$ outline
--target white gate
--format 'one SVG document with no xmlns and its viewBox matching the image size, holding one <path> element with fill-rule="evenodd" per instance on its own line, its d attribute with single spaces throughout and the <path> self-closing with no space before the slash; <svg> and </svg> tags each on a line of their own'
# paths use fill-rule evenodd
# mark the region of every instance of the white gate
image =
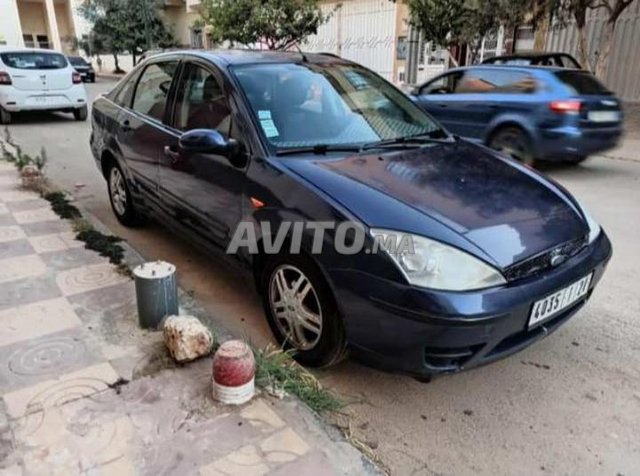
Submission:
<svg viewBox="0 0 640 476">
<path fill-rule="evenodd" d="M 322 4 L 322 8 L 325 13 L 331 13 L 331 17 L 328 22 L 319 28 L 318 34 L 309 38 L 303 48 L 309 51 L 333 53 L 368 67 L 389 80 L 393 80 L 393 75 L 395 51 L 396 4 L 387 0 L 349 0 L 340 2 L 331 2 Z"/>
</svg>

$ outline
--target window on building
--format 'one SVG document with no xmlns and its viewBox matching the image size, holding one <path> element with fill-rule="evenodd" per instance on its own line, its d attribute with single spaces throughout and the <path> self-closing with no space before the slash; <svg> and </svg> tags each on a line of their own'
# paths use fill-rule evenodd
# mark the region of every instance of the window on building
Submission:
<svg viewBox="0 0 640 476">
<path fill-rule="evenodd" d="M 36 37 L 37 43 L 37 47 L 45 49 L 51 49 L 51 46 L 47 35 L 37 35 Z"/>
<path fill-rule="evenodd" d="M 192 28 L 191 31 L 191 47 L 193 48 L 197 48 L 199 49 L 204 48 L 204 39 L 203 32 L 202 28 Z"/>
<path fill-rule="evenodd" d="M 33 35 L 31 34 L 23 34 L 23 40 L 25 47 L 30 48 L 35 48 L 36 46 Z"/>
<path fill-rule="evenodd" d="M 167 61 L 152 64 L 146 67 L 137 85 L 133 102 L 133 110 L 162 122 L 164 116 L 165 108 L 171 85 L 177 66 L 177 61 Z"/>
</svg>

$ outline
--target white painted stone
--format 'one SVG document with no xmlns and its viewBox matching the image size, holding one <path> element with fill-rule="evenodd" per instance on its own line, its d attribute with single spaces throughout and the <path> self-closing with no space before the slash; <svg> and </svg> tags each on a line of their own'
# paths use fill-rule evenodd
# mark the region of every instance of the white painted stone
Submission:
<svg viewBox="0 0 640 476">
<path fill-rule="evenodd" d="M 209 329 L 205 326 L 196 318 L 192 316 L 174 316 L 167 317 L 163 325 L 163 333 L 165 343 L 172 357 L 179 362 L 187 362 L 209 354 L 211 352 L 213 344 L 213 337 Z"/>
</svg>

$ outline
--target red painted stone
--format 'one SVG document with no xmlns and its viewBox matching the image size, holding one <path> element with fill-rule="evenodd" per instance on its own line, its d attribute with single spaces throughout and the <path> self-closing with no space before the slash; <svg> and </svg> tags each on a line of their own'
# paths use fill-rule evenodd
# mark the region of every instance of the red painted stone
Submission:
<svg viewBox="0 0 640 476">
<path fill-rule="evenodd" d="M 246 384 L 254 378 L 255 372 L 255 361 L 253 353 L 249 346 L 245 342 L 238 340 L 230 340 L 223 343 L 216 352 L 213 359 L 213 381 L 218 384 L 229 387 L 235 387 Z"/>
</svg>

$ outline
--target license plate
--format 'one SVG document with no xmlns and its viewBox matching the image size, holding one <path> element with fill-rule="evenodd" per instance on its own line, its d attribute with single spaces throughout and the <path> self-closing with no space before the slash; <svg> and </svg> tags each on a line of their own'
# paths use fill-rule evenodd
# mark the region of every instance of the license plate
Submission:
<svg viewBox="0 0 640 476">
<path fill-rule="evenodd" d="M 620 117 L 620 113 L 617 111 L 590 111 L 588 114 L 588 120 L 595 122 L 615 122 L 619 121 Z"/>
<path fill-rule="evenodd" d="M 536 325 L 556 315 L 576 302 L 587 294 L 593 274 L 590 274 L 568 286 L 534 303 L 531 312 L 529 322 L 529 327 Z"/>
</svg>

